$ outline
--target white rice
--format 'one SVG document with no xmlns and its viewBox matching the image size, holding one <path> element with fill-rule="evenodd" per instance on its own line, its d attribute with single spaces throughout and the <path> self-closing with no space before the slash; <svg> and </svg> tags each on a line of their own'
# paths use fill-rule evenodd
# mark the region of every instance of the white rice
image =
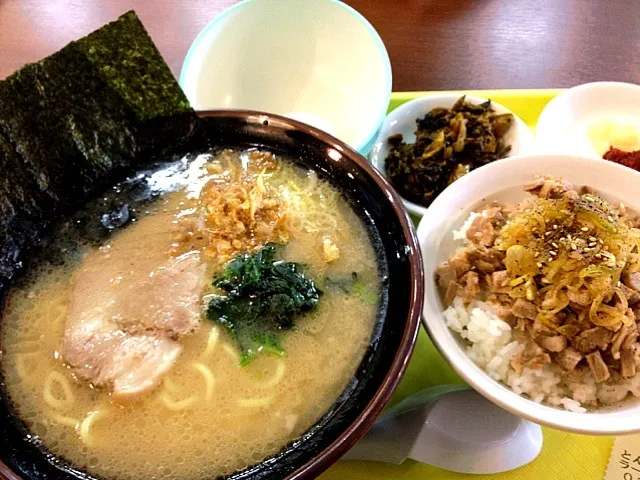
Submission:
<svg viewBox="0 0 640 480">
<path fill-rule="evenodd" d="M 487 372 L 491 378 L 508 386 L 516 393 L 527 396 L 537 403 L 543 402 L 575 412 L 586 412 L 581 402 L 593 402 L 596 398 L 596 386 L 592 383 L 573 385 L 565 384 L 561 376 L 546 365 L 537 370 L 525 368 L 520 376 L 511 365 L 511 360 L 525 349 L 525 345 L 512 337 L 512 328 L 498 317 L 488 304 L 474 300 L 466 309 L 461 298 L 457 297 L 451 306 L 444 311 L 444 316 L 447 326 L 467 342 L 466 352 L 473 361 Z M 575 391 L 582 393 L 581 401 L 574 399 Z"/>
<path fill-rule="evenodd" d="M 462 240 L 467 241 L 466 234 L 471 225 L 476 218 L 483 215 L 484 211 L 481 213 L 471 212 L 469 216 L 462 226 L 461 226 L 459 230 L 455 230 L 452 232 L 454 240 Z"/>
</svg>

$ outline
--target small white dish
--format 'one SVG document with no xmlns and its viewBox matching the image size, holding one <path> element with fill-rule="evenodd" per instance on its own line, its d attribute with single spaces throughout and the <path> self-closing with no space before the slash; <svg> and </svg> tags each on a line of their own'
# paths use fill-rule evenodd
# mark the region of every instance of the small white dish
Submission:
<svg viewBox="0 0 640 480">
<path fill-rule="evenodd" d="M 567 90 L 550 101 L 540 114 L 536 128 L 536 138 L 540 153 L 559 154 L 571 154 L 595 158 L 601 158 L 600 154 L 595 150 L 588 136 L 588 130 L 590 125 L 604 118 L 617 118 L 623 123 L 640 123 L 640 85 L 618 82 L 595 82 L 577 86 Z"/>
<path fill-rule="evenodd" d="M 390 61 L 382 40 L 369 22 L 353 8 L 337 0 L 245 0 L 229 8 L 209 23 L 193 42 L 184 60 L 179 82 L 194 108 L 199 110 L 225 108 L 256 110 L 279 114 L 310 124 L 333 135 L 365 155 L 369 152 L 387 110 L 391 92 L 392 78 Z"/>
<path fill-rule="evenodd" d="M 640 399 L 628 399 L 619 406 L 585 413 L 575 413 L 540 404 L 519 395 L 493 379 L 470 359 L 464 350 L 465 346 L 459 337 L 446 326 L 442 313 L 444 309 L 435 283 L 435 271 L 461 244 L 452 240 L 452 231 L 460 228 L 472 211 L 491 201 L 510 203 L 520 202 L 526 196 L 522 186 L 537 175 L 548 174 L 562 178 L 576 185 L 587 185 L 596 189 L 606 200 L 623 202 L 629 207 L 640 211 L 640 173 L 609 161 L 559 155 L 546 155 L 509 158 L 474 170 L 449 186 L 437 197 L 421 220 L 417 232 L 424 260 L 425 282 L 425 304 L 423 314 L 423 322 L 438 349 L 458 373 L 477 391 L 501 407 L 533 422 L 564 430 L 595 435 L 617 435 L 640 431 Z"/>
<path fill-rule="evenodd" d="M 402 104 L 388 115 L 383 123 L 369 157 L 370 162 L 386 177 L 385 162 L 390 150 L 387 140 L 389 136 L 401 133 L 405 142 L 410 143 L 415 141 L 416 120 L 424 117 L 428 112 L 437 107 L 451 108 L 463 93 L 444 93 L 424 96 Z M 505 140 L 512 147 L 508 157 L 534 153 L 535 141 L 533 134 L 524 121 L 514 114 L 515 122 L 506 136 Z M 428 208 L 403 199 L 404 204 L 409 212 L 418 216 L 423 216 Z M 488 99 L 466 94 L 467 101 L 473 104 L 485 103 Z M 497 114 L 513 113 L 505 107 L 492 101 L 492 106 Z"/>
</svg>

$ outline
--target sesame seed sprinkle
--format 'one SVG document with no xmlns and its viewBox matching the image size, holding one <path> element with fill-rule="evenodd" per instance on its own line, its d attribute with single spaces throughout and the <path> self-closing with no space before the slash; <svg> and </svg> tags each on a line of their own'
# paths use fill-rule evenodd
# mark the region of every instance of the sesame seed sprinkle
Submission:
<svg viewBox="0 0 640 480">
<path fill-rule="evenodd" d="M 582 227 L 581 230 L 586 232 L 587 230 L 588 232 L 589 228 L 585 226 L 586 227 Z"/>
<path fill-rule="evenodd" d="M 557 255 L 557 252 L 552 250 L 551 251 L 550 249 L 549 254 L 553 256 Z"/>
<path fill-rule="evenodd" d="M 552 242 L 552 246 L 557 249 L 558 248 L 558 244 L 554 242 Z"/>
<path fill-rule="evenodd" d="M 538 268 L 542 268 L 543 265 L 541 264 L 543 263 L 537 262 L 536 264 Z"/>
<path fill-rule="evenodd" d="M 550 257 L 548 260 L 548 262 L 552 262 L 553 260 L 554 259 Z"/>
<path fill-rule="evenodd" d="M 593 242 L 597 241 L 597 238 L 592 236 L 590 236 L 589 239 L 592 243 Z"/>
<path fill-rule="evenodd" d="M 558 225 L 554 224 L 553 227 L 553 228 L 555 231 L 558 227 Z"/>
</svg>

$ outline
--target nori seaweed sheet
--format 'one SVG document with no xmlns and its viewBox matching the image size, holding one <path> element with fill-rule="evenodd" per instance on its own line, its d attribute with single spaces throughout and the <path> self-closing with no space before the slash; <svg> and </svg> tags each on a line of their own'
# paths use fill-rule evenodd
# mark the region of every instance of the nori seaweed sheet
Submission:
<svg viewBox="0 0 640 480">
<path fill-rule="evenodd" d="M 10 278 L 13 270 L 19 263 L 19 248 L 25 244 L 32 232 L 36 229 L 42 218 L 42 205 L 46 205 L 47 201 L 38 188 L 34 179 L 27 175 L 22 167 L 20 158 L 16 153 L 8 140 L 0 134 L 0 198 L 0 289 L 2 285 L 2 278 Z"/>
<path fill-rule="evenodd" d="M 145 120 L 177 114 L 191 109 L 190 104 L 176 83 L 172 73 L 164 62 L 154 62 L 148 60 L 161 58 L 160 54 L 134 12 L 130 11 L 118 20 L 84 38 L 77 41 L 79 47 L 87 57 L 97 68 L 100 73 L 127 104 L 133 108 L 140 119 Z"/>
<path fill-rule="evenodd" d="M 0 285 L 12 276 L 19 263 L 19 250 L 29 245 L 51 221 L 53 217 L 71 210 L 84 202 L 98 189 L 103 189 L 118 173 L 148 162 L 155 157 L 185 152 L 197 118 L 171 72 L 134 12 L 130 11 L 111 23 L 38 62 L 27 65 L 0 83 L 0 230 Z"/>
</svg>

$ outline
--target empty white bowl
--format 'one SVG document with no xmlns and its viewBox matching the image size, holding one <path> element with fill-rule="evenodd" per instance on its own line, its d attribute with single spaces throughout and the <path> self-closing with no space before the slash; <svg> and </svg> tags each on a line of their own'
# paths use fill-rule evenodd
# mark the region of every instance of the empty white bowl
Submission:
<svg viewBox="0 0 640 480">
<path fill-rule="evenodd" d="M 595 158 L 601 158 L 594 148 L 588 137 L 588 129 L 591 124 L 603 118 L 615 118 L 624 123 L 635 123 L 640 125 L 640 86 L 633 84 L 618 82 L 595 82 L 577 86 L 567 90 L 550 101 L 540 114 L 536 128 L 536 137 L 540 153 L 572 154 Z"/>
<path fill-rule="evenodd" d="M 415 99 L 401 105 L 386 116 L 369 157 L 370 162 L 386 177 L 385 160 L 389 153 L 390 148 L 387 140 L 389 136 L 401 133 L 405 142 L 410 143 L 415 141 L 416 120 L 424 117 L 428 112 L 437 107 L 451 108 L 462 94 L 458 93 L 446 93 L 440 94 L 436 93 Z M 505 137 L 506 143 L 511 145 L 511 150 L 508 156 L 514 156 L 534 153 L 535 139 L 529 127 L 515 114 L 515 122 Z M 423 216 L 428 208 L 406 200 L 403 200 L 408 211 L 417 216 Z M 505 107 L 492 101 L 492 106 L 497 114 L 513 113 Z M 467 101 L 473 104 L 485 103 L 487 99 L 471 95 L 466 95 Z"/>
<path fill-rule="evenodd" d="M 437 197 L 421 220 L 417 232 L 423 255 L 425 274 L 425 303 L 422 320 L 437 348 L 459 374 L 476 390 L 490 400 L 502 407 L 529 420 L 556 428 L 580 433 L 613 435 L 640 431 L 640 400 L 633 398 L 626 401 L 620 406 L 584 413 L 575 413 L 539 404 L 517 394 L 507 387 L 491 378 L 466 355 L 464 342 L 446 326 L 442 313 L 444 309 L 436 287 L 435 272 L 438 265 L 447 260 L 462 242 L 452 240 L 452 231 L 460 228 L 470 212 L 493 200 L 508 203 L 520 202 L 526 195 L 522 187 L 536 175 L 547 174 L 561 177 L 576 185 L 588 185 L 594 188 L 608 201 L 621 201 L 631 208 L 640 211 L 640 173 L 608 161 L 559 155 L 510 158 L 484 166 L 471 172 L 452 184 Z"/>
<path fill-rule="evenodd" d="M 284 115 L 315 126 L 339 138 L 363 154 L 368 153 L 386 113 L 391 93 L 392 79 L 390 61 L 382 40 L 368 21 L 354 9 L 337 0 L 245 0 L 223 12 L 205 27 L 190 47 L 182 67 L 180 84 L 195 109 L 231 108 L 257 110 Z"/>
</svg>

